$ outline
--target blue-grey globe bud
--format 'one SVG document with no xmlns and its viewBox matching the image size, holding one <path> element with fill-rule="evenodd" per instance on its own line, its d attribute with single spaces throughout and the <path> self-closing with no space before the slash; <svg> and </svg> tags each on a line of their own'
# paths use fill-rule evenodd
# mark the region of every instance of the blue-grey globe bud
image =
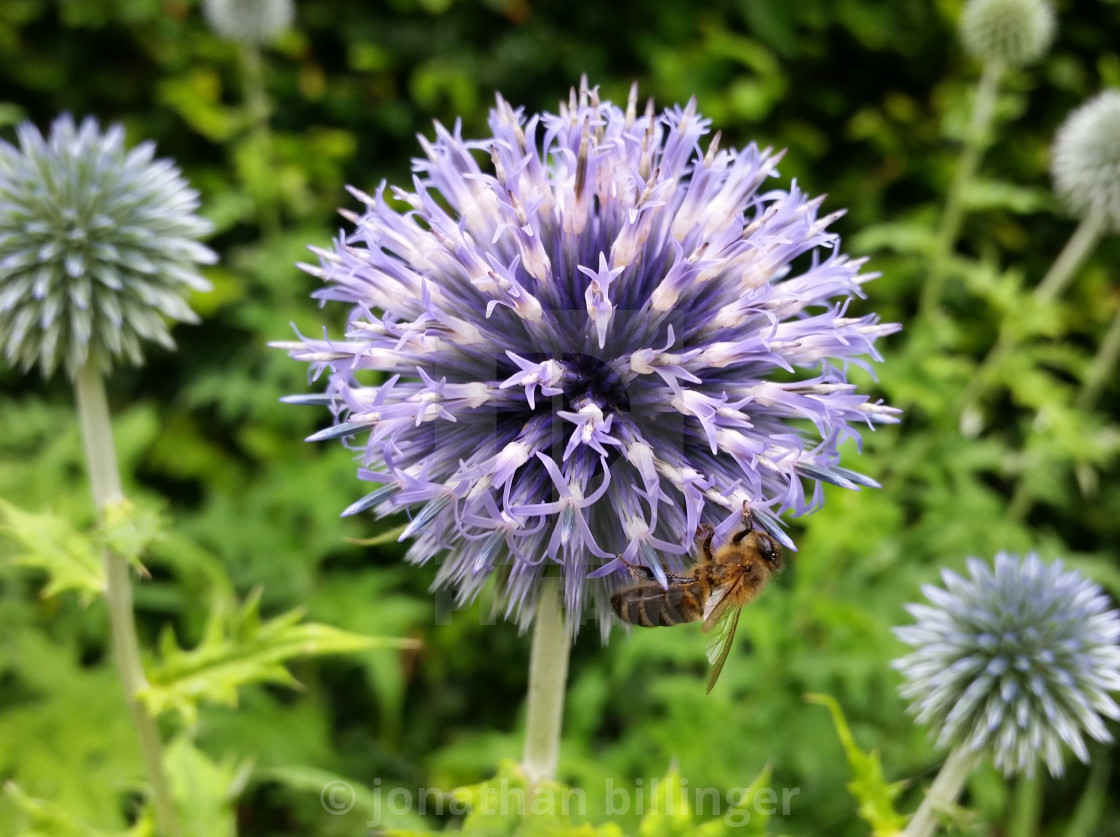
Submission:
<svg viewBox="0 0 1120 837">
<path fill-rule="evenodd" d="M 256 45 L 263 45 L 273 40 L 291 26 L 294 19 L 294 5 L 292 0 L 203 0 L 203 13 L 212 30 L 222 37 L 232 41 Z"/>
<path fill-rule="evenodd" d="M 123 130 L 117 125 L 102 133 L 92 118 L 77 126 L 68 114 L 56 119 L 47 138 L 28 122 L 18 127 L 18 148 L 0 140 L 0 344 L 7 361 L 26 370 L 38 364 L 46 376 L 62 365 L 73 377 L 90 359 L 106 372 L 116 360 L 142 362 L 141 344 L 148 340 L 173 348 L 168 321 L 197 321 L 185 298 L 192 291 L 211 287 L 196 271 L 196 264 L 214 262 L 215 254 L 196 240 L 210 231 L 210 223 L 197 215 L 198 197 L 169 160 L 154 160 L 154 146 L 148 142 L 126 151 Z"/>
<path fill-rule="evenodd" d="M 900 694 L 913 701 L 909 710 L 934 729 L 939 744 L 987 756 L 1007 774 L 1022 772 L 1031 775 L 1038 760 L 1043 758 L 1053 776 L 1061 773 L 1063 744 L 1084 761 L 1089 760 L 1084 733 L 1099 741 L 1112 740 L 1102 718 L 1120 719 L 1120 708 L 1110 694 L 1120 690 L 1120 617 L 1100 587 L 1056 562 L 1047 566 L 1033 553 L 1024 559 L 1000 553 L 993 568 L 975 558 L 968 561 L 969 579 L 948 571 L 942 573 L 945 589 L 926 585 L 922 591 L 934 606 L 908 605 L 916 625 L 896 629 L 897 636 L 915 650 L 893 663 L 905 678 Z"/>
<path fill-rule="evenodd" d="M 1053 9 L 1046 0 L 969 0 L 963 11 L 961 21 L 961 36 L 966 52 L 985 62 L 999 61 L 1010 66 L 1024 66 L 1041 58 L 1049 48 L 1054 36 L 1055 20 Z"/>
<path fill-rule="evenodd" d="M 1072 113 L 1058 131 L 1052 150 L 1052 174 L 1057 195 L 1074 215 L 1082 218 L 1090 213 L 1099 213 L 1110 230 L 1120 230 L 1120 91 L 1110 90 L 1099 94 Z"/>
</svg>

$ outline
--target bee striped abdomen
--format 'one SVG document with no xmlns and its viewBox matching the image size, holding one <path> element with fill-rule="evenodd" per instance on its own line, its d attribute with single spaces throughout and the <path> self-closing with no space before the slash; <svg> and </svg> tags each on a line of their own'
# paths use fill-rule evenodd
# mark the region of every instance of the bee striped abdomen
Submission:
<svg viewBox="0 0 1120 837">
<path fill-rule="evenodd" d="M 613 595 L 611 601 L 613 611 L 623 621 L 634 625 L 646 627 L 671 626 L 700 619 L 703 613 L 703 591 L 698 583 L 680 584 L 670 584 L 667 590 L 654 583 L 649 583 L 623 590 Z"/>
</svg>

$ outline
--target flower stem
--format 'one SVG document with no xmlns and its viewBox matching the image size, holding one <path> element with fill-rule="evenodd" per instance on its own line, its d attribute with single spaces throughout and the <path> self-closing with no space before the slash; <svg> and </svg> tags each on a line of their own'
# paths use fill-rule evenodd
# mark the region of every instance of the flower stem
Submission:
<svg viewBox="0 0 1120 837">
<path fill-rule="evenodd" d="M 1018 778 L 1013 796 L 1011 821 L 1007 833 L 1011 837 L 1035 837 L 1041 806 L 1041 798 L 1042 782 L 1037 771 L 1031 778 L 1024 775 Z"/>
<path fill-rule="evenodd" d="M 1084 791 L 1078 802 L 1064 837 L 1091 837 L 1102 823 L 1102 815 L 1109 796 L 1108 788 L 1111 769 L 1110 761 L 1102 756 L 1092 760 L 1088 780 Z"/>
<path fill-rule="evenodd" d="M 1118 310 L 1091 364 L 1075 403 L 1077 409 L 1088 410 L 1094 405 L 1104 385 L 1109 381 L 1120 356 L 1120 310 Z"/>
<path fill-rule="evenodd" d="M 558 759 L 561 726 L 571 640 L 565 624 L 560 602 L 560 578 L 551 577 L 544 579 L 535 622 L 530 662 L 527 715 L 523 766 L 531 784 L 553 780 Z"/>
<path fill-rule="evenodd" d="M 938 812 L 955 803 L 961 792 L 968 776 L 976 762 L 976 754 L 967 751 L 964 747 L 959 747 L 951 752 L 927 793 L 921 805 L 903 833 L 902 837 L 930 837 L 935 831 L 938 820 Z"/>
<path fill-rule="evenodd" d="M 920 303 L 920 314 L 927 315 L 937 307 L 946 280 L 949 258 L 960 232 L 964 211 L 964 194 L 968 184 L 976 173 L 986 137 L 992 123 L 1000 78 L 1003 72 L 1003 62 L 993 61 L 986 64 L 979 79 L 964 143 L 950 187 L 938 230 L 930 273 L 923 288 Z"/>
<path fill-rule="evenodd" d="M 1090 213 L 1081 222 L 1047 273 L 1032 294 L 1034 304 L 1039 306 L 1051 303 L 1064 291 L 1076 271 L 1098 242 L 1104 228 L 1103 217 L 1098 213 Z M 1005 317 L 1001 324 L 997 340 L 972 377 L 958 401 L 958 415 L 964 415 L 984 395 L 994 371 L 1007 356 L 1017 347 L 1017 336 L 1011 331 L 1009 318 Z"/>
<path fill-rule="evenodd" d="M 1034 299 L 1040 303 L 1049 303 L 1059 296 L 1065 289 L 1079 267 L 1096 246 L 1104 230 L 1105 222 L 1103 214 L 1099 212 L 1091 212 L 1084 217 L 1056 260 L 1034 291 Z"/>
<path fill-rule="evenodd" d="M 155 721 L 137 696 L 146 683 L 142 667 L 133 613 L 128 560 L 106 548 L 103 555 L 105 570 L 105 594 L 109 612 L 113 650 L 129 709 L 137 734 L 151 789 L 152 804 L 159 833 L 165 837 L 176 837 L 179 833 L 170 786 L 164 767 L 161 742 Z M 120 504 L 124 499 L 115 451 L 103 377 L 93 361 L 88 361 L 75 378 L 75 388 L 93 496 L 98 516 L 103 517 L 106 508 Z"/>
<path fill-rule="evenodd" d="M 270 107 L 264 81 L 264 64 L 259 48 L 254 44 L 244 44 L 241 49 L 241 62 L 246 116 L 252 136 L 264 158 L 264 163 L 268 170 L 275 170 L 274 147 L 269 123 Z M 258 193 L 256 197 L 261 217 L 262 227 L 269 236 L 276 236 L 280 230 L 280 217 L 275 196 L 263 196 Z"/>
</svg>

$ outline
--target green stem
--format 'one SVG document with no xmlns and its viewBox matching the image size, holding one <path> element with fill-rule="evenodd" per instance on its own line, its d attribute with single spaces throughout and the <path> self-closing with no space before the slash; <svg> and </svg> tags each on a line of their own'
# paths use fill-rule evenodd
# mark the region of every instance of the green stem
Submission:
<svg viewBox="0 0 1120 837">
<path fill-rule="evenodd" d="M 1105 226 L 1103 213 L 1090 211 L 1082 220 L 1062 251 L 1033 293 L 1035 301 L 1039 303 L 1049 303 L 1058 297 L 1065 289 L 1077 270 L 1099 242 Z"/>
<path fill-rule="evenodd" d="M 110 620 L 113 651 L 129 709 L 137 734 L 151 789 L 151 797 L 158 831 L 165 837 L 176 837 L 179 833 L 170 786 L 164 767 L 160 737 L 154 720 L 137 696 L 146 685 L 133 615 L 129 565 L 126 558 L 107 549 L 103 553 L 105 569 L 105 593 Z M 75 388 L 93 496 L 99 518 L 103 518 L 106 509 L 120 504 L 124 499 L 117 462 L 103 377 L 94 362 L 88 361 L 75 378 Z"/>
<path fill-rule="evenodd" d="M 1081 222 L 1047 273 L 1032 294 L 1033 304 L 1040 306 L 1051 303 L 1063 292 L 1078 269 L 1098 242 L 1104 228 L 1103 216 L 1098 213 L 1090 213 Z M 1001 323 L 997 340 L 972 377 L 958 401 L 957 415 L 965 414 L 985 393 L 995 370 L 1017 346 L 1017 336 L 1013 334 L 1009 318 L 1005 316 Z"/>
<path fill-rule="evenodd" d="M 558 759 L 560 735 L 571 640 L 566 627 L 560 603 L 560 578 L 551 577 L 544 580 L 537 611 L 530 660 L 527 715 L 523 766 L 531 784 L 554 779 Z"/>
<path fill-rule="evenodd" d="M 1090 837 L 1102 823 L 1102 815 L 1109 796 L 1108 791 L 1111 768 L 1110 760 L 1102 753 L 1098 753 L 1098 757 L 1092 760 L 1088 780 L 1084 792 L 1079 800 L 1064 837 Z"/>
<path fill-rule="evenodd" d="M 1091 364 L 1082 387 L 1075 402 L 1077 409 L 1089 410 L 1095 403 L 1107 381 L 1110 380 L 1120 355 L 1120 310 L 1118 310 Z"/>
<path fill-rule="evenodd" d="M 274 168 L 274 157 L 272 137 L 269 123 L 270 109 L 264 81 L 263 61 L 259 48 L 254 44 L 244 44 L 241 50 L 242 74 L 246 116 L 252 136 L 261 150 L 267 166 L 270 171 Z M 270 194 L 257 202 L 263 227 L 268 236 L 274 236 L 280 232 L 280 218 L 276 201 Z"/>
<path fill-rule="evenodd" d="M 903 833 L 902 837 L 930 837 L 936 830 L 939 812 L 954 804 L 959 796 L 969 775 L 977 760 L 976 755 L 966 751 L 964 747 L 959 747 L 951 752 L 925 796 L 921 805 Z"/>
<path fill-rule="evenodd" d="M 1029 494 L 1026 483 L 1020 476 L 1007 507 L 1007 520 L 1019 523 L 1025 521 L 1032 504 L 1032 499 Z"/>
<path fill-rule="evenodd" d="M 1012 815 L 1008 830 L 1008 837 L 1033 837 L 1037 832 L 1037 827 L 1041 810 L 1042 792 L 1042 783 L 1040 775 L 1037 771 L 1033 776 L 1029 777 L 1025 775 L 1019 777 L 1016 784 L 1012 805 Z"/>
<path fill-rule="evenodd" d="M 949 258 L 959 235 L 964 215 L 964 196 L 968 183 L 975 175 L 994 115 L 999 83 L 1003 70 L 1002 62 L 994 61 L 985 65 L 978 83 L 969 122 L 964 139 L 964 143 L 947 197 L 937 234 L 930 273 L 922 290 L 919 314 L 928 315 L 938 306 L 949 268 Z"/>
</svg>

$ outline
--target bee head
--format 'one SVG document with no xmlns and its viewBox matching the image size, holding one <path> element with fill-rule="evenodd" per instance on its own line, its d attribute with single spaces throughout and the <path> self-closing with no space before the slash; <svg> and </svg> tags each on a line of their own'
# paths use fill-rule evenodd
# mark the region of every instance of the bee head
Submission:
<svg viewBox="0 0 1120 837">
<path fill-rule="evenodd" d="M 760 531 L 751 531 L 751 538 L 758 553 L 766 563 L 772 573 L 778 573 L 783 568 L 783 552 L 779 543 L 767 533 Z"/>
</svg>

